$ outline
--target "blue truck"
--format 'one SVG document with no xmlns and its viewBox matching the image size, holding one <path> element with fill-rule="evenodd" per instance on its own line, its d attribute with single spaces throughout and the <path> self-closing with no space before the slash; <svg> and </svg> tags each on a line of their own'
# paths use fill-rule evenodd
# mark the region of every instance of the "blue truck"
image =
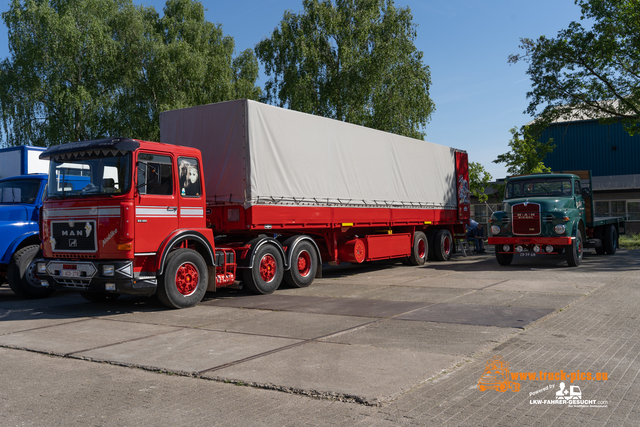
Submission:
<svg viewBox="0 0 640 427">
<path fill-rule="evenodd" d="M 30 174 L 0 179 L 0 234 L 2 238 L 0 242 L 0 283 L 6 280 L 13 291 L 17 296 L 24 298 L 37 298 L 49 295 L 51 290 L 41 287 L 33 269 L 31 262 L 40 251 L 39 224 L 39 213 L 48 178 L 47 174 Z"/>
<path fill-rule="evenodd" d="M 39 226 L 39 213 L 48 179 L 49 162 L 40 160 L 39 155 L 46 149 L 42 147 L 18 146 L 0 149 L 0 237 L 0 284 L 7 282 L 16 295 L 23 298 L 34 298 L 47 296 L 52 292 L 40 286 L 30 263 L 40 251 Z"/>
</svg>

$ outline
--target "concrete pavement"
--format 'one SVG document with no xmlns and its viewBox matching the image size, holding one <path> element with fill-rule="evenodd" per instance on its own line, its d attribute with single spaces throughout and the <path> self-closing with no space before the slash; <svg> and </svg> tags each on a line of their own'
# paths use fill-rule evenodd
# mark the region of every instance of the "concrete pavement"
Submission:
<svg viewBox="0 0 640 427">
<path fill-rule="evenodd" d="M 404 425 L 545 425 L 575 421 L 592 425 L 635 423 L 640 395 L 637 326 L 639 251 L 620 251 L 613 257 L 587 254 L 580 268 L 566 268 L 562 257 L 516 260 L 509 268 L 499 267 L 491 254 L 456 258 L 450 263 L 430 263 L 420 268 L 388 263 L 333 268 L 307 289 L 282 289 L 269 296 L 254 297 L 237 290 L 208 295 L 206 301 L 189 310 L 167 310 L 151 299 L 124 297 L 106 306 L 87 303 L 74 293 L 60 292 L 47 300 L 18 301 L 6 287 L 0 288 L 0 353 L 3 375 L 0 425 L 213 425 L 242 424 L 257 425 Z M 536 379 L 518 380 L 520 391 L 478 390 L 477 384 L 485 369 L 485 362 L 497 354 L 509 363 L 510 373 L 606 372 L 608 381 L 566 381 L 567 387 L 579 385 L 583 400 L 600 402 L 599 407 L 531 402 L 533 396 L 552 401 L 561 381 Z"/>
</svg>

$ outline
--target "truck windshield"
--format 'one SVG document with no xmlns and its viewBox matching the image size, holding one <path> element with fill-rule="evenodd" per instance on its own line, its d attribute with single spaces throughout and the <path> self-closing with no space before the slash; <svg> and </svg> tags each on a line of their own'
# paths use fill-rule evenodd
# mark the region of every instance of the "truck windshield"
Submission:
<svg viewBox="0 0 640 427">
<path fill-rule="evenodd" d="M 113 155 L 80 155 L 70 158 L 58 159 L 52 158 L 50 162 L 49 179 L 47 195 L 54 198 L 67 197 L 80 197 L 100 195 L 118 195 L 128 192 L 131 179 L 130 167 L 131 163 L 131 154 L 127 152 Z"/>
<path fill-rule="evenodd" d="M 38 193 L 41 181 L 32 179 L 27 179 L 25 180 L 13 180 L 0 182 L 0 204 L 9 204 L 20 203 L 31 204 L 35 203 Z"/>
<path fill-rule="evenodd" d="M 572 196 L 572 189 L 571 180 L 567 178 L 562 179 L 556 178 L 557 179 L 548 178 L 546 179 L 516 180 L 507 183 L 505 197 L 506 199 L 524 197 L 547 196 Z"/>
</svg>

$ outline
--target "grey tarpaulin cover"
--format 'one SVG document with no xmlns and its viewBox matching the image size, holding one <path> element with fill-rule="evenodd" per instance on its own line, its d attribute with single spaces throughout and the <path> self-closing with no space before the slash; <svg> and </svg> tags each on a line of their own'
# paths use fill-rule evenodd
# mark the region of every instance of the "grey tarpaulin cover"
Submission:
<svg viewBox="0 0 640 427">
<path fill-rule="evenodd" d="M 248 100 L 238 100 L 164 112 L 160 116 L 161 142 L 194 147 L 202 151 L 207 202 L 238 203 L 248 207 L 258 204 L 321 206 L 456 208 L 455 149 L 317 116 L 280 108 Z"/>
</svg>

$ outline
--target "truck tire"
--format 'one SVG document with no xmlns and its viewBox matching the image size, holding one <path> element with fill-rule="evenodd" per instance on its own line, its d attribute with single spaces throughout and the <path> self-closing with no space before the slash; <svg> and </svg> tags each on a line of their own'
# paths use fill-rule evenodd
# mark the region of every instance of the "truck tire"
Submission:
<svg viewBox="0 0 640 427">
<path fill-rule="evenodd" d="M 450 260 L 453 243 L 452 236 L 450 232 L 445 229 L 441 229 L 436 232 L 434 236 L 434 253 L 436 260 L 441 261 L 445 261 Z"/>
<path fill-rule="evenodd" d="M 176 249 L 168 255 L 164 271 L 158 283 L 157 296 L 161 303 L 170 308 L 185 308 L 192 307 L 202 300 L 206 292 L 208 284 L 208 273 L 207 266 L 202 256 L 196 251 L 189 249 Z"/>
<path fill-rule="evenodd" d="M 410 265 L 417 266 L 424 265 L 426 261 L 428 255 L 429 249 L 429 244 L 426 236 L 422 231 L 418 231 L 414 233 L 414 239 L 412 249 L 412 253 L 409 255 L 408 260 Z"/>
<path fill-rule="evenodd" d="M 294 247 L 294 251 L 291 255 L 291 264 L 290 269 L 284 272 L 284 281 L 290 286 L 298 288 L 302 288 L 310 286 L 314 280 L 318 266 L 318 258 L 315 249 L 311 243 L 307 241 L 303 241 Z"/>
<path fill-rule="evenodd" d="M 41 252 L 38 245 L 31 245 L 18 250 L 13 256 L 7 269 L 7 280 L 11 289 L 18 297 L 28 299 L 42 298 L 51 295 L 54 291 L 53 289 L 41 286 L 35 273 L 35 264 L 31 262 L 42 253 Z"/>
<path fill-rule="evenodd" d="M 611 255 L 615 254 L 618 244 L 618 236 L 616 228 L 612 223 L 606 226 L 604 233 L 604 239 L 603 244 L 605 254 Z"/>
<path fill-rule="evenodd" d="M 121 294 L 113 293 L 101 292 L 83 291 L 79 291 L 80 295 L 85 299 L 90 302 L 97 303 L 105 303 L 116 300 Z"/>
<path fill-rule="evenodd" d="M 254 258 L 253 267 L 249 269 L 243 269 L 243 281 L 245 286 L 252 292 L 256 294 L 269 294 L 274 292 L 280 286 L 283 276 L 284 264 L 279 250 L 273 244 L 264 244 L 257 249 Z"/>
<path fill-rule="evenodd" d="M 583 248 L 582 235 L 580 230 L 578 228 L 576 235 L 576 237 L 573 241 L 572 245 L 566 247 L 566 258 L 567 262 L 570 267 L 575 267 L 579 266 L 583 257 Z"/>
<path fill-rule="evenodd" d="M 499 250 L 498 245 L 496 245 L 495 250 L 496 259 L 499 264 L 499 265 L 506 266 L 510 265 L 512 263 L 513 257 L 514 254 L 510 253 L 500 253 Z"/>
</svg>

